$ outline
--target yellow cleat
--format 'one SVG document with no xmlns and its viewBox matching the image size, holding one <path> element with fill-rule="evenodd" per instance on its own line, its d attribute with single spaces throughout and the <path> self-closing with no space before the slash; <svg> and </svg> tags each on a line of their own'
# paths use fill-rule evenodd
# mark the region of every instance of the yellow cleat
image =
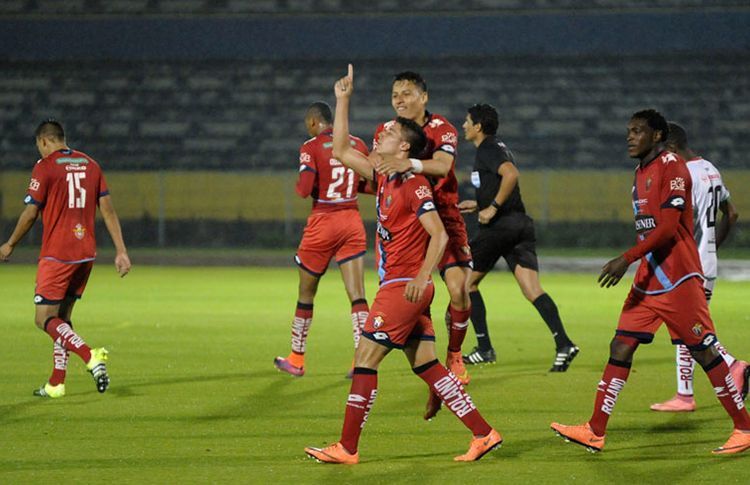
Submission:
<svg viewBox="0 0 750 485">
<path fill-rule="evenodd" d="M 46 384 L 33 391 L 33 396 L 52 398 L 60 398 L 65 396 L 65 386 L 63 383 L 53 386 L 48 383 L 44 383 Z"/>
</svg>

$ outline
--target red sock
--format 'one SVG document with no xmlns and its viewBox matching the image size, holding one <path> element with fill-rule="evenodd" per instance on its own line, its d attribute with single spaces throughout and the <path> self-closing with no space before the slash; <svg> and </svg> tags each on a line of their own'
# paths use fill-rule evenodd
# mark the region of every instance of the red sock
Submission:
<svg viewBox="0 0 750 485">
<path fill-rule="evenodd" d="M 356 453 L 358 449 L 358 443 L 361 432 L 365 424 L 377 394 L 377 371 L 372 369 L 356 367 L 353 372 L 352 381 L 347 402 L 342 433 L 340 441 L 343 446 L 352 454 Z"/>
<path fill-rule="evenodd" d="M 704 369 L 716 393 L 717 397 L 734 422 L 734 428 L 745 431 L 750 430 L 750 420 L 738 387 L 731 376 L 730 370 L 720 355 L 710 364 Z"/>
<path fill-rule="evenodd" d="M 294 353 L 300 354 L 304 354 L 305 352 L 307 336 L 312 323 L 313 309 L 313 304 L 306 304 L 298 302 L 295 313 L 294 319 L 292 323 L 292 329 L 291 348 Z"/>
<path fill-rule="evenodd" d="M 353 332 L 354 348 L 357 349 L 359 342 L 364 325 L 369 313 L 369 308 L 366 299 L 357 299 L 352 302 L 351 311 L 351 317 Z"/>
<path fill-rule="evenodd" d="M 88 362 L 91 357 L 90 347 L 86 345 L 84 341 L 71 327 L 67 322 L 57 317 L 51 317 L 46 322 L 44 327 L 45 332 L 49 334 L 54 342 L 58 342 L 64 349 L 71 351 L 75 353 L 82 358 L 84 362 Z"/>
<path fill-rule="evenodd" d="M 415 373 L 427 383 L 430 387 L 441 399 L 448 409 L 452 411 L 475 436 L 485 436 L 490 433 L 492 428 L 484 419 L 476 408 L 471 399 L 455 376 L 449 373 L 447 369 L 436 360 L 414 369 Z"/>
<path fill-rule="evenodd" d="M 66 349 L 61 346 L 57 341 L 53 345 L 53 370 L 49 382 L 50 385 L 55 386 L 59 384 L 64 383 L 66 375 L 69 353 Z"/>
<path fill-rule="evenodd" d="M 448 350 L 451 352 L 460 352 L 462 344 L 465 338 L 471 313 L 471 307 L 465 310 L 458 310 L 449 304 L 448 313 L 450 319 L 449 332 L 449 339 Z"/>
<path fill-rule="evenodd" d="M 603 376 L 598 385 L 595 400 L 594 410 L 589 422 L 592 429 L 596 435 L 601 436 L 605 435 L 608 420 L 613 410 L 619 395 L 626 382 L 630 372 L 630 363 L 618 361 L 610 358 L 609 362 L 605 368 Z"/>
</svg>

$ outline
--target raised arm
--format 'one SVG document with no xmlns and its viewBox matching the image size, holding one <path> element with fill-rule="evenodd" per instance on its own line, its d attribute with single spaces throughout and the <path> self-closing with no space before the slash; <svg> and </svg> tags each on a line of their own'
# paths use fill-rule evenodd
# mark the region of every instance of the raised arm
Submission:
<svg viewBox="0 0 750 485">
<path fill-rule="evenodd" d="M 353 66 L 349 63 L 347 76 L 343 77 L 336 82 L 334 89 L 337 101 L 333 129 L 333 153 L 334 157 L 366 179 L 371 180 L 374 178 L 372 165 L 366 156 L 351 146 L 348 120 L 350 99 L 354 88 L 353 73 Z"/>
<path fill-rule="evenodd" d="M 0 260 L 7 261 L 11 255 L 15 247 L 18 243 L 28 232 L 36 221 L 39 213 L 39 209 L 37 205 L 32 203 L 28 203 L 20 215 L 15 228 L 8 240 L 0 247 Z"/>
<path fill-rule="evenodd" d="M 111 195 L 105 195 L 99 199 L 99 207 L 106 226 L 116 250 L 115 265 L 117 271 L 122 278 L 130 271 L 131 265 L 122 234 L 120 223 L 111 200 Z"/>
</svg>

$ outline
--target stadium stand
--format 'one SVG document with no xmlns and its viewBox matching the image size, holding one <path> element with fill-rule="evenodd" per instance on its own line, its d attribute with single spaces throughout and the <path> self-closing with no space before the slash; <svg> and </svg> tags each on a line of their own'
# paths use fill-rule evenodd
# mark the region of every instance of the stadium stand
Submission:
<svg viewBox="0 0 750 485">
<path fill-rule="evenodd" d="M 95 61 L 83 62 L 0 62 L 0 129 L 0 169 L 23 169 L 36 156 L 29 135 L 40 119 L 51 116 L 65 120 L 73 144 L 106 163 L 107 169 L 287 169 L 294 165 L 299 144 L 306 137 L 300 119 L 308 103 L 317 99 L 333 102 L 331 84 L 347 61 L 213 61 L 197 62 Z M 368 141 L 377 123 L 392 116 L 390 105 L 390 77 L 405 68 L 420 71 L 429 82 L 432 109 L 448 116 L 457 127 L 462 124 L 466 107 L 476 102 L 491 102 L 501 113 L 501 134 L 512 147 L 525 168 L 608 168 L 627 160 L 624 148 L 624 124 L 633 111 L 652 105 L 698 134 L 695 147 L 710 159 L 720 161 L 723 168 L 742 168 L 750 146 L 750 138 L 741 135 L 750 131 L 750 55 L 739 56 L 641 57 L 542 57 L 454 58 L 435 60 L 363 61 L 357 65 L 359 98 L 354 113 L 352 131 Z M 657 84 L 648 81 L 653 75 L 661 78 Z"/>
</svg>

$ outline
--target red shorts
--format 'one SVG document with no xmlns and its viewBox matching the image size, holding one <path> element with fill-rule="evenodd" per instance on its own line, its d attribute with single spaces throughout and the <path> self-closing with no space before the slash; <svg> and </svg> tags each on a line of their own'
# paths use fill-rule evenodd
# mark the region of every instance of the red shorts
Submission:
<svg viewBox="0 0 750 485">
<path fill-rule="evenodd" d="M 46 259 L 40 259 L 38 265 L 34 303 L 47 305 L 60 303 L 67 297 L 80 298 L 84 291 L 93 266 L 93 261 L 78 263 L 68 264 Z"/>
<path fill-rule="evenodd" d="M 335 257 L 339 265 L 356 258 L 364 255 L 366 251 L 366 239 L 365 230 L 358 210 L 352 209 L 326 213 L 314 213 L 309 216 L 295 259 L 297 265 L 314 276 L 320 276 L 325 273 L 331 259 Z"/>
<path fill-rule="evenodd" d="M 695 277 L 685 281 L 671 291 L 656 295 L 646 295 L 631 289 L 623 307 L 616 333 L 634 337 L 643 343 L 650 343 L 662 322 L 666 323 L 671 335 L 692 349 L 700 350 L 712 345 L 716 339 L 714 325 L 711 319 L 704 294 L 702 279 Z"/>
<path fill-rule="evenodd" d="M 362 335 L 375 342 L 390 348 L 403 348 L 408 340 L 415 339 L 435 341 L 435 335 L 429 312 L 434 293 L 434 285 L 430 281 L 420 302 L 412 303 L 406 300 L 404 293 L 407 281 L 398 281 L 385 285 L 379 289 L 371 306 L 369 314 L 364 326 Z"/>
<path fill-rule="evenodd" d="M 472 258 L 465 223 L 462 216 L 458 210 L 453 208 L 447 209 L 442 208 L 440 212 L 440 216 L 449 237 L 448 243 L 442 258 L 438 265 L 438 269 L 442 275 L 448 268 L 456 266 L 461 267 L 471 267 Z"/>
</svg>

